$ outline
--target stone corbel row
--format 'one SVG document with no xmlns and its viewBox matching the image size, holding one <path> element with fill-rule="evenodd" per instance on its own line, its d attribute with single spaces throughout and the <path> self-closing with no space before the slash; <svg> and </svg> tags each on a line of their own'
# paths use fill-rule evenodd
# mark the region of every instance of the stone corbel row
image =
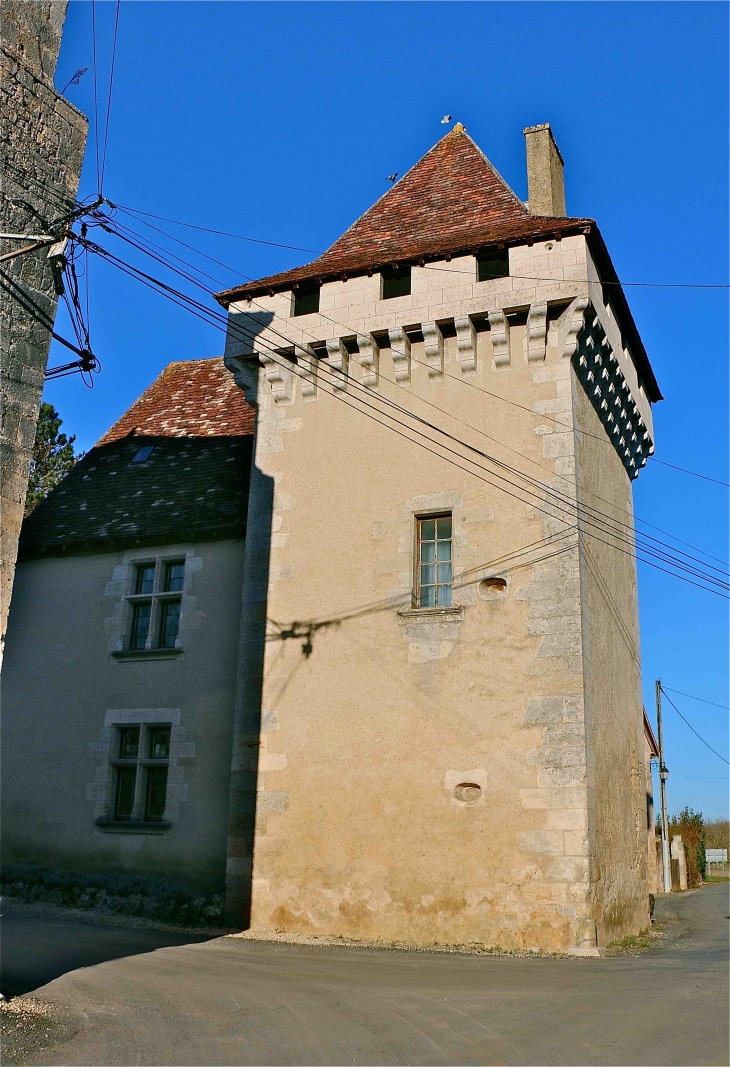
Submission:
<svg viewBox="0 0 730 1067">
<path fill-rule="evenodd" d="M 654 451 L 653 442 L 623 373 L 619 362 L 592 305 L 586 300 L 581 311 L 581 325 L 575 332 L 576 340 L 572 357 L 576 372 L 630 477 L 635 478 Z"/>
<path fill-rule="evenodd" d="M 252 352 L 249 357 L 227 357 L 226 364 L 232 371 L 250 403 L 255 403 L 255 389 L 250 375 L 257 359 L 271 388 L 273 402 L 286 404 L 292 402 L 295 376 L 300 378 L 302 395 L 309 400 L 317 396 L 318 379 L 335 390 L 346 390 L 353 356 L 343 338 L 334 338 L 307 348 Z M 357 335 L 357 357 L 362 370 L 360 384 L 372 389 L 378 386 L 380 351 L 387 348 L 392 356 L 395 381 L 400 384 L 410 383 L 412 370 L 411 339 L 404 327 L 394 327 L 375 335 Z M 452 321 L 456 339 L 456 353 L 462 373 L 468 376 L 477 372 L 477 332 L 474 321 L 485 316 L 459 316 Z M 424 344 L 424 361 L 430 380 L 442 379 L 444 372 L 444 336 L 437 322 L 428 322 L 412 329 L 420 331 Z M 493 349 L 493 365 L 495 369 L 511 365 L 509 310 L 498 309 L 487 313 Z M 526 351 L 529 362 L 546 359 L 547 303 L 531 305 L 528 313 Z"/>
</svg>

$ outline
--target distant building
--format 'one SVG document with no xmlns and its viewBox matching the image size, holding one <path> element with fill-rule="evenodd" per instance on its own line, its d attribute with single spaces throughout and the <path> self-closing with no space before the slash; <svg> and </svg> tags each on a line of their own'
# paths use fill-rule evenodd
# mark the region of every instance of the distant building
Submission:
<svg viewBox="0 0 730 1067">
<path fill-rule="evenodd" d="M 585 953 L 647 926 L 651 871 L 647 842 L 650 788 L 642 700 L 631 483 L 653 449 L 651 404 L 662 397 L 598 228 L 592 219 L 565 217 L 562 161 L 548 126 L 527 129 L 529 211 L 458 124 L 325 253 L 311 264 L 218 295 L 231 314 L 225 360 L 242 392 L 216 361 L 173 365 L 28 520 L 9 635 L 4 728 L 5 854 L 42 862 L 172 873 L 213 892 L 225 877 L 227 920 L 241 926 L 424 944 L 469 942 Z M 250 484 L 246 457 L 256 409 Z"/>
<path fill-rule="evenodd" d="M 0 51 L 2 71 L 3 155 L 0 200 L 3 230 L 10 233 L 44 235 L 75 206 L 88 128 L 87 119 L 54 88 L 53 81 L 68 0 L 4 0 L 0 6 Z M 3 411 L 0 438 L 1 527 L 0 572 L 0 658 L 12 590 L 18 538 L 22 521 L 33 446 L 57 300 L 53 274 L 47 260 L 48 244 L 4 260 L 2 269 L 5 276 L 0 292 L 0 330 L 2 337 L 0 396 Z M 35 243 L 31 241 L 0 239 L 0 254 L 8 257 Z"/>
</svg>

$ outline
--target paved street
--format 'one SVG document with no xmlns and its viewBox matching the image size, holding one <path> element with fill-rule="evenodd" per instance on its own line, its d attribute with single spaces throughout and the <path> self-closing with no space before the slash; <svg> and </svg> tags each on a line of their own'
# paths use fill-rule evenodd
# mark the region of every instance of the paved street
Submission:
<svg viewBox="0 0 730 1067">
<path fill-rule="evenodd" d="M 74 1021 L 75 1037 L 36 1056 L 35 1063 L 92 1065 L 171 1064 L 728 1064 L 728 886 L 716 883 L 693 893 L 657 900 L 657 913 L 669 933 L 664 945 L 638 955 L 600 959 L 544 959 L 442 955 L 264 943 L 224 938 L 197 944 L 174 945 L 141 954 L 138 942 L 130 946 L 131 955 L 64 974 L 33 994 L 54 1003 Z M 13 909 L 5 919 L 5 964 L 10 975 L 20 973 L 12 956 L 32 946 L 38 968 L 43 949 L 53 941 L 50 930 L 24 928 L 23 939 L 13 941 Z M 108 934 L 99 927 L 101 944 Z"/>
</svg>

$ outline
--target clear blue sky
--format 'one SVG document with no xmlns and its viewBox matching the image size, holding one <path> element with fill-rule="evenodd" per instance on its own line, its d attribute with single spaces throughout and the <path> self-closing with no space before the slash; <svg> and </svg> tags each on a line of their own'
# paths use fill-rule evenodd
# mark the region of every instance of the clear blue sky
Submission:
<svg viewBox="0 0 730 1067">
<path fill-rule="evenodd" d="M 104 192 L 112 201 L 200 225 L 322 251 L 387 188 L 386 175 L 407 170 L 446 130 L 439 121 L 447 111 L 462 122 L 518 194 L 527 197 L 522 127 L 549 120 L 566 161 L 568 213 L 597 218 L 621 278 L 628 281 L 724 283 L 727 279 L 728 8 L 722 3 L 123 3 L 121 11 Z M 629 288 L 628 297 L 666 399 L 655 408 L 657 457 L 727 482 L 727 292 L 705 289 Z M 171 360 L 221 355 L 223 335 L 94 259 L 90 268 L 90 315 L 93 346 L 104 366 L 92 393 L 76 377 L 48 385 L 46 394 L 86 450 Z M 724 601 L 642 565 L 639 576 L 646 709 L 654 716 L 653 681 L 727 705 L 727 619 Z M 726 490 L 650 462 L 636 485 L 637 514 L 721 559 L 726 559 Z M 668 706 L 665 716 L 670 809 L 688 804 L 712 816 L 727 813 L 726 770 Z M 235 269 L 206 265 L 223 286 L 294 266 L 311 255 L 178 229 L 173 233 Z M 91 4 L 71 0 L 56 79 L 60 89 L 79 67 L 92 66 Z M 727 711 L 671 694 L 679 707 L 711 745 L 727 756 Z M 93 120 L 80 194 L 96 190 L 92 69 L 66 95 Z M 100 113 L 103 127 L 115 3 L 97 3 Z M 54 345 L 50 364 L 66 362 L 64 350 Z M 57 327 L 67 336 L 69 328 L 60 314 Z"/>
</svg>

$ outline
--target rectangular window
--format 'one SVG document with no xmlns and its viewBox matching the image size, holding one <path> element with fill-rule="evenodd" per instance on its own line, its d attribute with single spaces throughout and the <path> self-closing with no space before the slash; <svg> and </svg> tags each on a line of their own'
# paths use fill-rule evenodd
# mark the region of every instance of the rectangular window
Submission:
<svg viewBox="0 0 730 1067">
<path fill-rule="evenodd" d="M 135 594 L 151 594 L 154 588 L 155 564 L 145 564 L 137 566 L 136 572 Z"/>
<path fill-rule="evenodd" d="M 452 518 L 450 514 L 417 518 L 417 573 L 416 584 L 417 588 L 416 603 L 418 607 L 449 607 L 452 602 Z"/>
<path fill-rule="evenodd" d="M 121 820 L 128 820 L 132 818 L 134 803 L 137 769 L 136 765 L 118 767 L 116 773 L 116 786 L 115 795 L 114 818 Z"/>
<path fill-rule="evenodd" d="M 173 601 L 163 601 L 161 607 L 159 647 L 164 648 L 174 648 L 179 628 L 181 605 L 179 600 Z"/>
<path fill-rule="evenodd" d="M 112 816 L 115 820 L 129 822 L 144 821 L 161 822 L 164 817 L 171 743 L 171 724 L 145 725 L 118 725 L 118 755 L 112 758 L 113 773 Z"/>
<path fill-rule="evenodd" d="M 507 249 L 491 249 L 480 251 L 477 255 L 477 267 L 478 281 L 482 281 L 509 276 L 509 258 Z"/>
<path fill-rule="evenodd" d="M 166 801 L 166 790 L 168 774 L 168 767 L 166 766 L 148 767 L 146 773 L 145 820 L 150 821 L 159 821 L 163 819 Z"/>
<path fill-rule="evenodd" d="M 125 728 L 119 729 L 120 736 L 119 759 L 137 759 L 139 750 L 140 729 L 137 725 L 136 727 Z"/>
<path fill-rule="evenodd" d="M 168 592 L 173 591 L 180 591 L 183 589 L 184 571 L 184 562 L 172 562 L 166 564 L 165 571 L 164 591 Z"/>
<path fill-rule="evenodd" d="M 411 294 L 411 266 L 405 266 L 403 267 L 396 267 L 384 268 L 381 273 L 382 281 L 382 299 L 388 299 Z"/>
<path fill-rule="evenodd" d="M 170 727 L 151 727 L 149 730 L 149 758 L 154 759 L 165 759 L 169 758 L 170 741 Z"/>
<path fill-rule="evenodd" d="M 144 649 L 149 631 L 151 612 L 151 602 L 133 604 L 132 622 L 130 640 L 130 649 Z"/>
<path fill-rule="evenodd" d="M 297 316 L 319 312 L 320 300 L 320 287 L 303 286 L 293 291 L 293 307 L 292 312 L 293 316 Z"/>
</svg>

